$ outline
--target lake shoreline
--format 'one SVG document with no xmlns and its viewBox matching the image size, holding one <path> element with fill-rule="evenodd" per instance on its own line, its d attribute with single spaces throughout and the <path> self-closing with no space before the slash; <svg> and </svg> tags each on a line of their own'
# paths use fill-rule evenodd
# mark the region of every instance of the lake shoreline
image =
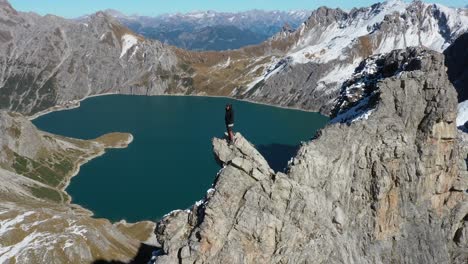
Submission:
<svg viewBox="0 0 468 264">
<path fill-rule="evenodd" d="M 282 106 L 260 102 L 255 101 L 247 99 L 241 99 L 228 96 L 207 95 L 197 94 L 185 95 L 187 94 L 171 94 L 149 95 L 128 94 L 120 93 L 101 93 L 103 94 L 90 95 L 78 100 L 72 100 L 65 103 L 61 105 L 57 105 L 49 108 L 45 110 L 28 117 L 29 120 L 32 121 L 42 116 L 46 115 L 50 113 L 69 110 L 75 109 L 80 107 L 82 101 L 92 98 L 96 97 L 117 95 L 128 96 L 160 97 L 196 97 L 217 98 L 221 98 L 228 99 L 241 102 L 245 102 L 253 104 L 262 105 L 281 109 L 292 110 L 310 113 L 320 113 L 321 115 L 328 116 L 324 114 L 317 111 L 307 110 L 296 107 L 292 107 Z"/>
<path fill-rule="evenodd" d="M 82 156 L 80 159 L 75 162 L 72 171 L 67 176 L 67 180 L 63 182 L 63 185 L 58 188 L 61 191 L 67 196 L 65 203 L 75 208 L 78 208 L 84 213 L 91 217 L 94 217 L 94 212 L 78 204 L 73 204 L 73 198 L 66 190 L 71 183 L 72 179 L 78 175 L 80 171 L 82 166 L 86 164 L 92 160 L 100 157 L 106 154 L 108 149 L 123 149 L 128 147 L 134 140 L 134 136 L 129 133 L 125 133 L 129 136 L 125 142 L 118 142 L 120 143 L 113 146 L 104 146 L 104 144 L 97 142 L 96 139 L 90 140 L 85 141 L 90 141 L 94 144 L 99 145 L 99 151 L 90 155 L 86 157 Z M 112 134 L 108 133 L 102 136 Z M 118 220 L 114 223 L 120 222 Z M 125 221 L 123 218 L 121 221 Z"/>
<path fill-rule="evenodd" d="M 244 116 L 243 122 L 239 123 L 238 129 L 244 129 L 250 131 L 250 136 L 253 142 L 257 142 L 266 151 L 270 153 L 276 153 L 272 162 L 278 162 L 278 157 L 281 159 L 284 154 L 288 155 L 292 150 L 290 146 L 294 145 L 294 152 L 297 151 L 294 144 L 310 139 L 310 136 L 315 133 L 314 120 L 304 119 L 312 114 L 315 119 L 315 112 L 319 116 L 325 117 L 316 112 L 277 106 L 272 106 L 268 104 L 254 102 L 223 96 L 187 95 L 157 95 L 151 96 L 108 93 L 90 96 L 79 101 L 74 101 L 63 106 L 59 106 L 52 108 L 37 114 L 31 118 L 36 119 L 50 113 L 75 109 L 81 107 L 86 115 L 101 116 L 100 118 L 91 120 L 111 120 L 107 114 L 114 118 L 114 124 L 119 124 L 121 125 L 108 127 L 109 129 L 100 126 L 101 121 L 97 121 L 94 126 L 92 122 L 85 126 L 80 125 L 75 122 L 76 118 L 69 118 L 83 111 L 79 110 L 71 111 L 72 116 L 65 114 L 58 115 L 60 119 L 50 118 L 45 118 L 49 124 L 54 124 L 65 129 L 53 130 L 48 130 L 47 126 L 41 125 L 41 118 L 35 123 L 39 129 L 43 129 L 51 133 L 73 138 L 86 138 L 90 141 L 96 141 L 97 137 L 101 133 L 109 131 L 124 131 L 128 132 L 129 138 L 121 138 L 121 143 L 119 147 L 114 144 L 108 148 L 126 148 L 129 144 L 133 142 L 134 137 L 142 139 L 148 138 L 137 133 L 136 131 L 151 131 L 152 134 L 159 130 L 149 127 L 145 125 L 154 123 L 155 119 L 153 114 L 147 119 L 142 119 L 142 113 L 165 113 L 167 109 L 173 109 L 167 113 L 175 116 L 170 117 L 163 115 L 163 120 L 170 120 L 169 124 L 173 124 L 174 120 L 182 120 L 174 114 L 178 111 L 180 105 L 185 112 L 183 124 L 192 123 L 186 128 L 180 129 L 177 125 L 175 131 L 187 131 L 194 127 L 199 131 L 199 135 L 204 135 L 197 142 L 205 141 L 212 135 L 217 135 L 218 132 L 224 131 L 224 121 L 221 120 L 224 115 L 224 105 L 227 103 L 237 102 L 240 104 L 236 107 L 240 116 Z M 65 194 L 69 197 L 66 201 L 73 206 L 81 208 L 94 218 L 101 218 L 110 220 L 113 223 L 117 223 L 122 220 L 133 222 L 139 222 L 148 220 L 157 221 L 164 214 L 174 210 L 174 208 L 189 208 L 192 203 L 202 198 L 196 193 L 194 197 L 186 196 L 192 202 L 189 204 L 185 201 L 182 206 L 162 207 L 150 213 L 140 210 L 132 214 L 133 209 L 129 209 L 129 213 L 115 214 L 106 214 L 106 202 L 109 199 L 103 199 L 99 206 L 89 210 L 89 206 L 80 206 L 90 202 L 80 202 L 83 196 L 78 196 L 78 200 L 74 199 L 76 194 L 74 190 L 78 191 L 89 187 L 90 180 L 81 181 L 75 186 L 75 181 L 71 180 L 81 173 L 82 166 L 88 163 L 92 160 L 104 155 L 107 152 L 102 145 L 87 154 L 83 155 L 81 159 L 77 160 L 72 172 L 67 180 L 61 187 Z M 185 165 L 183 166 L 191 170 L 189 173 L 185 172 L 179 175 L 193 173 L 202 175 L 207 174 L 203 171 L 196 171 L 200 168 L 198 163 L 189 165 L 190 160 L 184 159 L 176 163 Z M 140 130 L 127 130 L 125 120 L 132 120 L 136 117 L 135 113 L 138 113 L 137 124 Z M 120 170 L 101 170 L 93 174 L 102 176 L 107 174 L 115 176 L 120 174 Z M 153 107 L 143 111 L 135 110 L 147 104 L 140 104 L 147 101 L 156 101 L 156 104 L 148 104 Z M 103 97 L 107 95 L 119 95 L 91 101 L 87 103 L 80 104 L 80 102 L 93 97 Z M 158 163 L 158 172 L 161 174 L 171 174 L 178 167 L 165 168 L 166 172 L 161 172 L 160 168 Z M 196 152 L 190 156 L 197 157 L 207 157 L 208 152 Z M 177 140 L 184 137 L 182 135 L 173 137 L 173 132 L 166 132 L 165 136 Z M 264 135 L 264 129 L 271 131 L 275 131 L 278 135 L 273 137 Z M 200 117 L 211 119 L 205 124 L 199 127 Z M 131 190 L 138 190 L 138 193 L 151 193 L 151 190 L 144 191 L 136 187 L 132 187 Z M 94 132 L 88 133 L 85 131 L 94 131 L 95 126 L 100 127 L 97 136 Z M 318 118 L 321 120 L 318 129 L 327 122 L 324 118 Z M 202 189 L 191 186 L 187 193 L 194 191 Z M 198 108 L 200 112 L 193 117 L 189 116 Z M 166 160 L 160 165 L 170 164 L 173 160 Z M 148 164 L 152 164 L 147 162 L 146 164 L 139 164 L 138 168 L 144 168 Z M 134 170 L 124 172 L 128 175 L 134 175 Z M 137 145 L 132 147 L 134 151 L 136 146 L 142 145 L 142 141 L 138 140 Z M 186 103 L 178 104 L 173 104 L 173 102 L 188 102 L 193 102 L 187 105 Z M 259 130 L 258 124 L 261 119 L 264 123 Z M 174 153 L 183 153 L 186 149 L 180 149 Z M 213 113 L 214 109 L 220 109 L 220 112 Z M 113 168 L 115 165 L 107 165 L 107 168 Z M 206 191 L 206 186 L 202 186 L 204 194 Z M 210 100 L 210 98 L 217 98 L 223 100 Z M 213 181 L 207 176 L 210 185 Z M 148 201 L 155 198 L 151 197 L 145 199 Z M 86 181 L 88 185 L 79 185 Z M 179 182 L 176 188 L 172 188 L 179 190 Z M 150 185 L 157 186 L 157 184 L 147 183 Z M 288 160 L 294 156 L 287 156 Z M 121 161 L 127 160 L 126 159 L 121 157 Z M 112 106 L 118 106 L 113 110 Z M 280 110 L 292 110 L 284 112 Z M 90 183 L 95 186 L 98 183 Z M 169 177 L 170 178 L 176 178 L 179 176 Z M 152 152 L 150 156 L 156 155 Z M 128 185 L 122 189 L 129 188 Z M 118 190 L 113 190 L 113 192 L 118 192 Z M 110 161 L 104 161 L 110 164 Z M 101 182 L 107 180 L 98 180 Z M 142 179 L 141 182 L 147 182 Z M 174 144 L 171 148 L 173 151 Z M 83 131 L 78 133 L 75 131 Z M 167 155 L 162 155 L 162 158 Z M 193 170 L 190 168 L 197 168 Z M 112 197 L 108 195 L 105 197 Z"/>
</svg>

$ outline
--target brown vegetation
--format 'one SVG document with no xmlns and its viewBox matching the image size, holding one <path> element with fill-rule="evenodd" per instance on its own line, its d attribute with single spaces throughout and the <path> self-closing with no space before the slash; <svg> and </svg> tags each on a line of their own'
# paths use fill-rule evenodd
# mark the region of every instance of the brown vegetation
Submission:
<svg viewBox="0 0 468 264">
<path fill-rule="evenodd" d="M 94 140 L 97 142 L 103 144 L 105 148 L 122 147 L 128 145 L 131 135 L 132 134 L 124 133 L 111 133 L 104 135 Z"/>
</svg>

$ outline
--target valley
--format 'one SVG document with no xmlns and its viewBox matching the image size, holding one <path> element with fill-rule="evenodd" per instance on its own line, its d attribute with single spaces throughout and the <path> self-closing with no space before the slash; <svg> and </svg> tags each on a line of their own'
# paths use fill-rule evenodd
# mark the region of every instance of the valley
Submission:
<svg viewBox="0 0 468 264">
<path fill-rule="evenodd" d="M 311 259 L 319 263 L 465 263 L 468 258 L 467 245 L 468 138 L 466 132 L 466 77 L 468 14 L 467 8 L 453 8 L 422 2 L 389 1 L 347 11 L 337 8 L 321 7 L 311 12 L 295 30 L 285 28 L 259 44 L 223 51 L 192 51 L 146 38 L 123 25 L 116 15 L 104 10 L 76 20 L 16 11 L 7 0 L 0 0 L 0 220 L 0 263 L 91 263 L 97 260 L 129 262 L 146 247 L 159 249 L 157 263 L 305 263 Z M 128 223 L 119 216 L 110 214 L 113 202 L 125 203 L 113 197 L 110 183 L 119 172 L 127 178 L 131 171 L 116 167 L 87 198 L 75 205 L 73 190 L 86 190 L 93 182 L 73 187 L 80 178 L 72 179 L 83 164 L 97 158 L 82 168 L 85 175 L 93 165 L 104 164 L 98 173 L 110 172 L 116 160 L 126 163 L 134 145 L 156 144 L 177 146 L 169 156 L 147 160 L 152 164 L 158 159 L 170 166 L 160 171 L 163 177 L 177 167 L 192 171 L 185 177 L 207 177 L 206 181 L 188 184 L 184 193 L 193 192 L 184 202 L 155 209 L 148 205 L 169 199 L 168 194 L 158 197 L 161 187 L 153 182 L 144 188 L 146 202 L 127 203 L 137 216 Z M 240 123 L 236 143 L 229 146 L 223 138 L 222 106 L 235 98 L 246 125 Z M 173 125 L 159 141 L 138 131 L 138 127 L 155 131 L 158 123 L 150 114 L 161 113 L 167 125 Z M 211 117 L 202 121 L 184 120 L 189 127 L 181 127 L 169 119 L 190 117 L 195 108 Z M 107 111 L 112 118 L 102 117 L 89 124 L 93 129 L 79 125 L 84 120 L 70 118 L 77 112 L 83 117 L 94 118 Z M 109 209 L 107 213 L 90 205 L 101 194 L 107 201 L 99 207 Z M 192 161 L 172 159 L 184 152 L 191 152 Z M 246 101 L 308 111 L 303 112 L 241 102 Z M 192 152 L 182 149 L 190 141 L 199 151 Z M 178 100 L 203 101 L 196 108 Z M 195 136 L 190 140 L 180 139 L 191 128 Z M 136 168 L 154 173 L 161 169 L 153 166 Z M 109 219 L 93 218 L 90 209 Z M 150 109 L 131 107 L 131 100 Z M 210 164 L 208 170 L 196 170 L 201 164 Z M 151 101 L 166 100 L 165 95 L 178 95 L 158 104 Z M 123 197 L 131 186 L 122 183 Z M 88 102 L 96 102 L 97 110 L 90 110 Z M 133 128 L 118 118 L 137 123 Z M 222 112 L 218 122 L 213 109 Z M 161 142 L 172 136 L 179 140 Z M 65 190 L 69 186 L 73 199 Z"/>
<path fill-rule="evenodd" d="M 236 112 L 236 129 L 250 138 L 275 170 L 283 171 L 303 141 L 309 140 L 329 119 L 316 113 L 282 109 L 221 98 L 159 96 L 155 97 L 114 95 L 87 99 L 77 109 L 49 114 L 32 121 L 41 130 L 56 134 L 77 138 L 94 138 L 101 134 L 113 131 L 126 131 L 134 137 L 133 142 L 124 150 L 110 151 L 104 156 L 91 161 L 81 168 L 80 173 L 66 190 L 72 197 L 73 202 L 93 211 L 95 217 L 109 219 L 116 222 L 124 219 L 128 222 L 147 220 L 156 221 L 176 208 L 188 208 L 196 201 L 202 199 L 213 182 L 213 176 L 220 170 L 212 158 L 212 151 L 210 142 L 213 137 L 222 137 L 225 131 L 224 120 L 224 105 L 229 102 L 233 104 Z"/>
</svg>

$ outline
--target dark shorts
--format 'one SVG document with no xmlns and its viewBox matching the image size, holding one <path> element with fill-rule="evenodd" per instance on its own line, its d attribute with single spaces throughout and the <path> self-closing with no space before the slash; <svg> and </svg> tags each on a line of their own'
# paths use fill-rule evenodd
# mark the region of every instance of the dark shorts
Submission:
<svg viewBox="0 0 468 264">
<path fill-rule="evenodd" d="M 232 130 L 234 126 L 234 124 L 226 124 L 226 130 L 228 131 L 232 131 Z"/>
</svg>

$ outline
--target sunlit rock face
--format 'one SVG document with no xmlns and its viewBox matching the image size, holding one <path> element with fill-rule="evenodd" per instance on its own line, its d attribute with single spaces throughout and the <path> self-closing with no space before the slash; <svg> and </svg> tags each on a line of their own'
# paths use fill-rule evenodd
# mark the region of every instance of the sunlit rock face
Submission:
<svg viewBox="0 0 468 264">
<path fill-rule="evenodd" d="M 356 74 L 371 79 L 373 102 L 362 108 L 362 113 L 332 123 L 321 131 L 314 140 L 303 145 L 296 156 L 290 163 L 287 173 L 272 172 L 254 147 L 238 133 L 234 144 L 228 145 L 224 139 L 213 139 L 215 157 L 223 167 L 206 198 L 187 211 L 177 211 L 167 216 L 157 225 L 156 234 L 164 250 L 157 263 L 298 263 L 309 261 L 335 263 L 464 263 L 467 257 L 463 247 L 466 243 L 466 217 L 468 213 L 465 176 L 467 152 L 465 134 L 456 130 L 455 122 L 457 111 L 457 95 L 446 74 L 443 55 L 433 51 L 410 48 L 379 57 L 375 71 L 365 72 L 366 67 L 356 68 Z M 342 100 L 336 104 L 337 116 L 345 115 L 368 97 L 360 95 L 344 105 Z M 378 80 L 370 78 L 368 74 L 381 76 Z M 343 99 L 350 97 L 352 91 L 348 90 Z"/>
</svg>

